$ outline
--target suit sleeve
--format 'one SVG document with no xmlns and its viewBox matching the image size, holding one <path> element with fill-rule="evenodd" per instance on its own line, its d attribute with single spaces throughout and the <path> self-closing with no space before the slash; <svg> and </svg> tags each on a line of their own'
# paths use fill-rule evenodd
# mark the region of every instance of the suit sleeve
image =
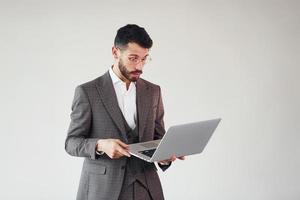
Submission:
<svg viewBox="0 0 300 200">
<path fill-rule="evenodd" d="M 79 86 L 75 89 L 75 93 L 72 105 L 72 111 L 70 116 L 71 120 L 68 131 L 67 137 L 65 141 L 65 149 L 67 153 L 73 156 L 84 157 L 88 157 L 92 159 L 96 159 L 96 155 L 95 151 L 98 138 L 89 138 L 90 129 L 91 125 L 92 115 L 91 107 L 87 96 L 82 87 Z"/>
<path fill-rule="evenodd" d="M 159 86 L 159 96 L 157 106 L 157 111 L 155 121 L 155 128 L 154 139 L 161 139 L 165 133 L 164 120 L 164 108 L 162 99 L 161 90 Z M 159 163 L 158 164 L 159 167 L 164 171 L 168 169 L 171 165 L 171 161 L 169 165 L 163 165 Z"/>
<path fill-rule="evenodd" d="M 165 133 L 166 132 L 164 126 L 164 109 L 161 94 L 161 90 L 159 87 L 159 96 L 157 104 L 157 110 L 155 120 L 155 128 L 154 139 L 161 139 Z"/>
</svg>

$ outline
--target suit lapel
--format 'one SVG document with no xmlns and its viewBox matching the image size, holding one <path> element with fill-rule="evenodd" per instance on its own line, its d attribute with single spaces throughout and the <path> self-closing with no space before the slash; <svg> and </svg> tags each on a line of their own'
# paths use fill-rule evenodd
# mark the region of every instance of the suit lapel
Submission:
<svg viewBox="0 0 300 200">
<path fill-rule="evenodd" d="M 100 98 L 109 114 L 120 131 L 121 135 L 126 142 L 128 142 L 126 134 L 126 130 L 124 124 L 122 113 L 118 105 L 118 103 L 115 91 L 108 71 L 99 80 L 96 86 L 99 93 Z"/>
<path fill-rule="evenodd" d="M 136 87 L 137 106 L 138 118 L 138 129 L 139 137 L 140 141 L 142 141 L 143 133 L 144 135 L 144 130 L 148 114 L 151 103 L 151 94 L 149 90 L 149 88 L 140 78 L 137 82 Z"/>
</svg>

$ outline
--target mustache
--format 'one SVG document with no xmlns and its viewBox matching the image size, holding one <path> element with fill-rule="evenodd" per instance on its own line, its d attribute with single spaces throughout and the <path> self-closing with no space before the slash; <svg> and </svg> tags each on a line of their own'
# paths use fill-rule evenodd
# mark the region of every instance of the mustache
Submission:
<svg viewBox="0 0 300 200">
<path fill-rule="evenodd" d="M 144 72 L 141 70 L 136 70 L 132 72 L 129 73 L 138 73 L 142 74 Z"/>
</svg>

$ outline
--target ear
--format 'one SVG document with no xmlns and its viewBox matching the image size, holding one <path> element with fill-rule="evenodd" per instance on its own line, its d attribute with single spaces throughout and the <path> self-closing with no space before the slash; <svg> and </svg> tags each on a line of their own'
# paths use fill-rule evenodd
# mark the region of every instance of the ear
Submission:
<svg viewBox="0 0 300 200">
<path fill-rule="evenodd" d="M 112 54 L 115 59 L 118 59 L 118 50 L 114 45 L 112 48 Z"/>
</svg>

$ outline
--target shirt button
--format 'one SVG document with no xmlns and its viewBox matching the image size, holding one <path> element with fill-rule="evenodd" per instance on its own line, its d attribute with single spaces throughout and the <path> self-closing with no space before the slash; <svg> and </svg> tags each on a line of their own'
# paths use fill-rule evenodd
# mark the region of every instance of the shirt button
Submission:
<svg viewBox="0 0 300 200">
<path fill-rule="evenodd" d="M 121 169 L 124 170 L 125 168 L 125 166 L 121 166 Z"/>
</svg>

